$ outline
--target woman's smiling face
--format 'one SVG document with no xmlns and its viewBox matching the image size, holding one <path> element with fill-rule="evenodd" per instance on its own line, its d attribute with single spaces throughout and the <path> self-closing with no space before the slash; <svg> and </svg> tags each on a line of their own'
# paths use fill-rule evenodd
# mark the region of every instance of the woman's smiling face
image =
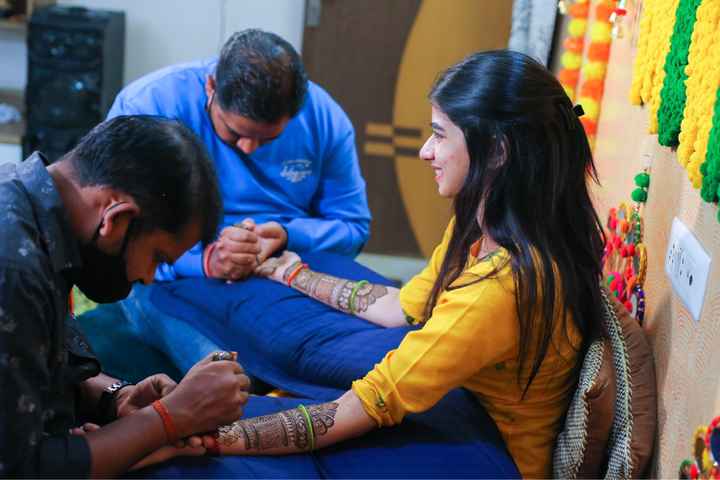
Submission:
<svg viewBox="0 0 720 480">
<path fill-rule="evenodd" d="M 421 149 L 419 154 L 420 158 L 429 162 L 435 173 L 435 179 L 438 184 L 438 193 L 444 197 L 454 197 L 462 188 L 468 173 L 470 160 L 464 135 L 461 129 L 457 126 L 436 106 L 432 104 L 432 118 L 431 125 L 433 133 L 427 140 Z"/>
</svg>

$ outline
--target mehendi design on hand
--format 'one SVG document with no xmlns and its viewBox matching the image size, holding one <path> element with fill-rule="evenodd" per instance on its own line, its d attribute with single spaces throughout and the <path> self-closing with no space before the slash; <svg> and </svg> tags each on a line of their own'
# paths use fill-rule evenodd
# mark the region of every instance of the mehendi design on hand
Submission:
<svg viewBox="0 0 720 480">
<path fill-rule="evenodd" d="M 267 259 L 262 263 L 261 263 L 257 269 L 257 273 L 262 276 L 271 276 L 277 269 L 279 265 L 279 258 L 273 257 Z"/>
<path fill-rule="evenodd" d="M 385 286 L 377 284 L 371 284 L 367 283 L 359 288 L 354 298 L 353 307 L 355 313 L 366 311 L 377 299 L 384 296 L 388 293 L 388 289 Z"/>
<path fill-rule="evenodd" d="M 325 403 L 327 404 L 315 405 L 307 408 L 309 414 L 313 425 L 313 430 L 316 438 L 327 433 L 331 427 L 335 425 L 335 418 L 339 404 L 337 402 Z"/>
<path fill-rule="evenodd" d="M 310 441 L 307 421 L 300 409 L 293 409 L 275 414 L 262 416 L 236 422 L 219 428 L 216 436 L 219 442 L 226 446 L 232 446 L 242 439 L 246 450 L 265 450 L 293 445 L 300 450 L 308 450 L 314 442 Z M 315 437 L 326 434 L 333 425 L 339 404 L 335 402 L 317 405 L 306 408 L 310 416 Z"/>
<path fill-rule="evenodd" d="M 246 450 L 262 450 L 276 446 L 287 446 L 296 436 L 291 422 L 288 422 L 281 413 L 280 415 L 267 415 L 236 422 L 219 428 L 217 437 L 221 444 L 229 446 L 235 444 L 242 438 Z"/>
<path fill-rule="evenodd" d="M 335 306 L 340 310 L 346 313 L 351 313 L 350 303 L 350 299 L 355 282 L 342 280 L 342 284 L 337 292 L 337 297 L 334 298 Z"/>
<path fill-rule="evenodd" d="M 359 282 L 339 278 L 307 269 L 302 269 L 293 280 L 292 286 L 298 290 L 315 299 L 346 313 L 353 313 L 364 312 L 380 298 L 388 293 L 387 287 L 377 284 L 373 284 L 363 281 L 353 296 L 353 290 L 358 287 Z M 300 265 L 296 262 L 287 269 L 284 278 L 286 282 L 290 271 L 291 272 Z M 352 298 L 354 305 L 349 305 Z"/>
</svg>

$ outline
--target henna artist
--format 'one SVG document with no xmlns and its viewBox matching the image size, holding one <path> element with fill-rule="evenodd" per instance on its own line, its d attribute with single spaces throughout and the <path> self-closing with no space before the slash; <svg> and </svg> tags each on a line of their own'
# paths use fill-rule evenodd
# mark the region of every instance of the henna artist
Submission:
<svg viewBox="0 0 720 480">
<path fill-rule="evenodd" d="M 0 477 L 104 477 L 122 474 L 151 453 L 154 462 L 178 455 L 199 455 L 206 452 L 198 436 L 175 447 L 179 439 L 218 428 L 241 417 L 250 381 L 234 358 L 224 354 L 216 363 L 208 356 L 193 366 L 179 384 L 160 373 L 130 385 L 102 373 L 100 364 L 69 311 L 68 299 L 72 286 L 78 286 L 90 299 L 101 303 L 125 299 L 133 283 L 151 283 L 158 262 L 173 262 L 197 242 L 211 242 L 218 226 L 221 204 L 215 172 L 200 141 L 186 128 L 175 121 L 146 116 L 120 116 L 97 126 L 60 160 L 46 167 L 45 157 L 37 151 L 21 164 L 0 164 L 0 215 L 3 225 L 0 235 Z"/>
<path fill-rule="evenodd" d="M 453 198 L 455 214 L 426 268 L 400 290 L 361 281 L 350 281 L 310 270 L 295 253 L 285 252 L 280 258 L 268 260 L 256 271 L 338 309 L 386 327 L 418 322 L 423 327 L 407 334 L 402 343 L 337 400 L 319 405 L 306 405 L 271 415 L 240 420 L 203 439 L 210 450 L 226 455 L 283 454 L 318 449 L 363 434 L 375 428 L 399 424 L 408 413 L 428 410 L 452 389 L 461 386 L 473 393 L 494 421 L 522 476 L 534 478 L 551 476 L 552 448 L 577 379 L 577 361 L 600 331 L 602 304 L 600 288 L 603 233 L 588 191 L 588 182 L 597 178 L 586 135 L 563 88 L 546 68 L 523 54 L 505 51 L 474 54 L 443 72 L 430 92 L 432 133 L 419 153 L 434 172 L 440 195 Z M 493 474 L 493 463 L 477 475 Z"/>
</svg>

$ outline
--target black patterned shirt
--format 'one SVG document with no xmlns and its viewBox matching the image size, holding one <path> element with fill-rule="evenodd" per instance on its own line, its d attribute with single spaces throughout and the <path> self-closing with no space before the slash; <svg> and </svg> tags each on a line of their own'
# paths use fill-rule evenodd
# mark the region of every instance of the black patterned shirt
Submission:
<svg viewBox="0 0 720 480">
<path fill-rule="evenodd" d="M 0 477 L 15 476 L 87 476 L 90 471 L 90 451 L 85 437 L 69 435 L 68 429 L 78 425 L 77 408 L 78 383 L 99 373 L 100 366 L 69 314 L 68 299 L 72 284 L 66 277 L 70 269 L 81 266 L 79 248 L 66 217 L 62 201 L 40 155 L 36 153 L 22 163 L 0 165 Z"/>
</svg>

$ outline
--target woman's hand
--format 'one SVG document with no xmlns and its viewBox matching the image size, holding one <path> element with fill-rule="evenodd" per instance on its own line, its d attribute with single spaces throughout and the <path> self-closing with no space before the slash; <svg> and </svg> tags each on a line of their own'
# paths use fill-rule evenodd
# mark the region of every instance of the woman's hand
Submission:
<svg viewBox="0 0 720 480">
<path fill-rule="evenodd" d="M 102 428 L 98 425 L 93 423 L 87 422 L 81 426 L 70 429 L 69 433 L 72 435 L 76 435 L 83 436 L 90 432 L 96 431 Z"/>
<path fill-rule="evenodd" d="M 255 271 L 257 275 L 266 277 L 281 283 L 286 283 L 287 279 L 285 278 L 286 272 L 290 272 L 301 263 L 301 258 L 295 253 L 287 250 L 279 257 L 271 257 L 264 261 Z"/>
</svg>

